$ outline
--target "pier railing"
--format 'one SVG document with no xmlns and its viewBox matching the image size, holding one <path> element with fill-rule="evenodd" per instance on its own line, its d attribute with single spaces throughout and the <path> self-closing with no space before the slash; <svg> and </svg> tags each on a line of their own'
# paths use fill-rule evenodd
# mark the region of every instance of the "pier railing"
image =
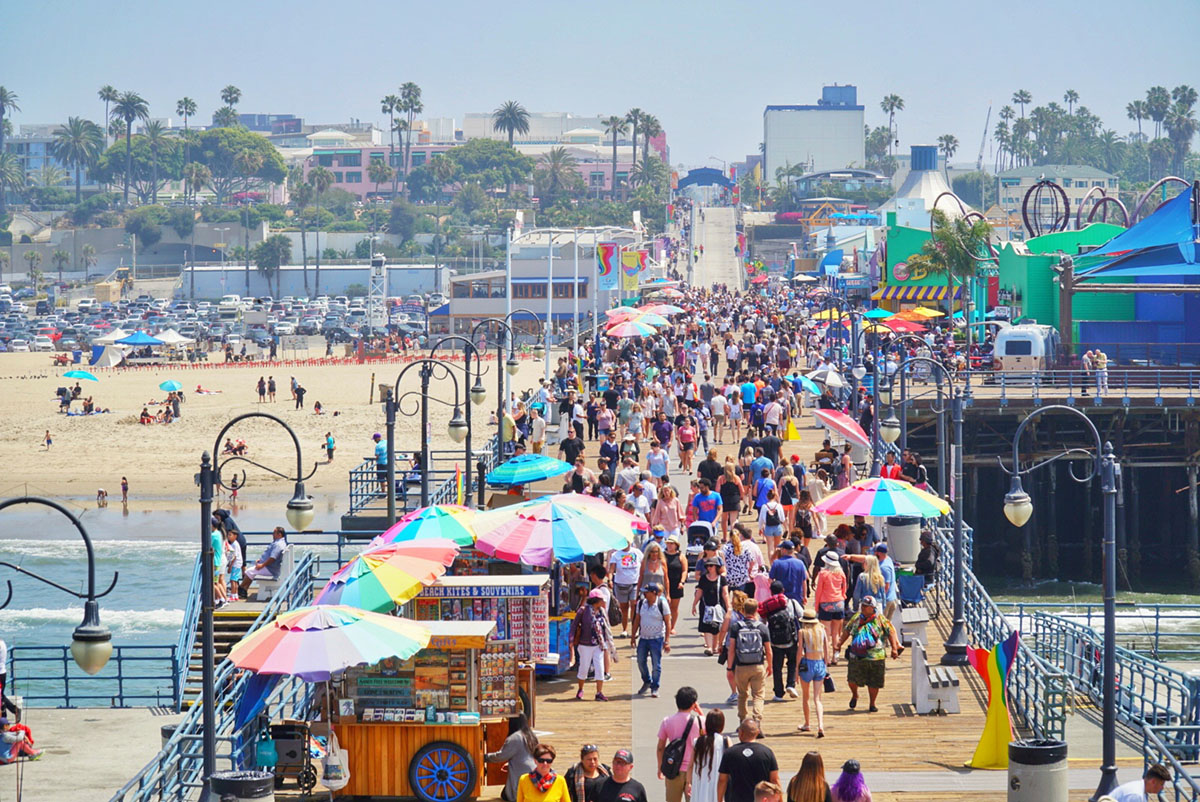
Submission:
<svg viewBox="0 0 1200 802">
<path fill-rule="evenodd" d="M 77 667 L 68 646 L 14 646 L 9 649 L 8 693 L 21 696 L 24 704 L 35 707 L 114 707 L 173 706 L 179 681 L 175 669 L 177 658 L 176 645 L 115 645 L 108 663 L 95 675 L 87 674 Z"/>
<path fill-rule="evenodd" d="M 1116 606 L 1117 642 L 1119 646 L 1160 661 L 1176 660 L 1185 661 L 1200 661 L 1200 605 L 1190 604 L 1127 602 L 1118 601 Z M 997 607 L 1012 620 L 1016 628 L 1024 632 L 1031 628 L 1033 615 L 1038 612 L 1050 613 L 1081 624 L 1090 629 L 1102 631 L 1104 606 L 1102 602 L 997 602 Z"/>
<path fill-rule="evenodd" d="M 486 472 L 491 470 L 499 463 L 498 435 L 492 435 L 481 448 L 476 449 L 471 465 L 462 465 L 463 451 L 430 451 L 430 504 L 454 503 L 456 492 L 456 477 L 454 469 L 432 467 L 440 461 L 444 464 L 459 464 L 463 471 L 477 471 L 477 462 L 484 461 Z M 354 515 L 376 506 L 385 506 L 387 501 L 386 491 L 380 489 L 380 483 L 374 458 L 367 457 L 349 471 L 349 503 L 348 514 Z M 418 473 L 403 470 L 398 460 L 395 474 L 398 488 L 394 488 L 399 509 L 408 510 L 418 505 L 420 496 Z"/>
<path fill-rule="evenodd" d="M 1200 743 L 1200 725 L 1160 726 L 1146 724 L 1141 727 L 1144 760 L 1147 766 L 1157 763 L 1167 766 L 1172 773 L 1173 781 L 1160 792 L 1160 797 L 1175 802 L 1197 802 L 1200 798 L 1200 784 L 1191 775 L 1192 766 L 1197 760 L 1194 749 L 1178 746 L 1179 742 L 1191 744 Z"/>
<path fill-rule="evenodd" d="M 177 710 L 181 709 L 190 661 L 194 646 L 201 602 L 202 552 L 197 552 L 189 587 L 189 591 L 173 661 L 173 680 L 174 692 L 173 707 Z"/>
</svg>

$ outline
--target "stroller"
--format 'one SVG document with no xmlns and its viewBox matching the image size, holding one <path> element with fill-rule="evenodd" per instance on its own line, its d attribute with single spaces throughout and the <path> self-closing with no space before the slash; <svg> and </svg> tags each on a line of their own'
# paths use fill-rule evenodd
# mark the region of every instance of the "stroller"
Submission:
<svg viewBox="0 0 1200 802">
<path fill-rule="evenodd" d="M 711 539 L 715 539 L 715 530 L 712 523 L 698 520 L 689 524 L 687 528 L 687 543 L 686 552 L 689 565 L 695 565 L 702 554 L 704 543 Z"/>
</svg>

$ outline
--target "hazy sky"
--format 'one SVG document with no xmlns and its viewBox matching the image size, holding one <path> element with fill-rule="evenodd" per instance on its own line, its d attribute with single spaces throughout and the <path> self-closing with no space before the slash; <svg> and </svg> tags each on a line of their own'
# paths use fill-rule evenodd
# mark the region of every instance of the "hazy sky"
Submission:
<svg viewBox="0 0 1200 802">
<path fill-rule="evenodd" d="M 378 100 L 409 79 L 422 86 L 427 116 L 461 117 L 514 98 L 531 110 L 611 115 L 637 106 L 657 115 L 667 133 L 674 163 L 702 164 L 711 156 L 734 161 L 758 149 L 765 104 L 814 103 L 825 83 L 856 83 L 869 125 L 886 123 L 878 101 L 893 91 L 906 100 L 897 122 L 902 149 L 952 132 L 961 141 L 956 161 L 975 159 L 989 102 L 995 102 L 992 118 L 1018 87 L 1031 90 L 1036 106 L 1075 88 L 1085 105 L 1123 135 L 1135 127 L 1123 110 L 1150 85 L 1200 84 L 1200 0 L 1029 0 L 981 5 L 971 2 L 815 2 L 779 1 L 603 2 L 457 2 L 261 0 L 121 0 L 117 3 L 7 0 L 0 12 L 0 84 L 20 94 L 15 123 L 63 122 L 70 115 L 103 116 L 96 90 L 104 83 L 143 94 L 154 117 L 173 115 L 176 100 L 186 95 L 198 100 L 200 120 L 208 120 L 226 83 L 242 89 L 241 112 L 292 112 L 311 122 L 383 119 Z"/>
</svg>

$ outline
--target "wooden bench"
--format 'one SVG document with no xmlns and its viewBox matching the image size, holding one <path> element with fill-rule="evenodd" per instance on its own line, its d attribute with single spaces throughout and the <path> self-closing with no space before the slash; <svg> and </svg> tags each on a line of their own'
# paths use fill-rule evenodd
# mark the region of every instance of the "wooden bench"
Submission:
<svg viewBox="0 0 1200 802">
<path fill-rule="evenodd" d="M 959 678 L 955 668 L 928 664 L 925 648 L 921 640 L 914 638 L 912 644 L 911 700 L 916 712 L 921 715 L 937 711 L 949 713 L 959 713 L 960 709 L 958 700 Z"/>
<path fill-rule="evenodd" d="M 908 607 L 898 607 L 893 614 L 891 622 L 902 644 L 907 646 L 914 641 L 926 642 L 926 627 L 930 619 L 928 610 L 924 606 Z"/>
</svg>

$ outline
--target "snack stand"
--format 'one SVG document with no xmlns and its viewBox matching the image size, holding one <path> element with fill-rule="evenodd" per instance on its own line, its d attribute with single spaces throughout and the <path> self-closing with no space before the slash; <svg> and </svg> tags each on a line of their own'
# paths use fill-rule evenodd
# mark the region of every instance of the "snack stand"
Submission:
<svg viewBox="0 0 1200 802">
<path fill-rule="evenodd" d="M 375 664 L 348 668 L 340 681 L 335 706 L 335 729 L 340 745 L 349 758 L 350 781 L 337 795 L 411 797 L 431 802 L 452 802 L 479 797 L 484 783 L 496 781 L 482 773 L 484 752 L 498 748 L 508 734 L 507 718 L 520 710 L 518 656 L 520 639 L 499 638 L 495 619 L 483 620 L 428 620 L 423 623 L 431 630 L 430 644 L 408 660 L 386 659 Z"/>
</svg>

